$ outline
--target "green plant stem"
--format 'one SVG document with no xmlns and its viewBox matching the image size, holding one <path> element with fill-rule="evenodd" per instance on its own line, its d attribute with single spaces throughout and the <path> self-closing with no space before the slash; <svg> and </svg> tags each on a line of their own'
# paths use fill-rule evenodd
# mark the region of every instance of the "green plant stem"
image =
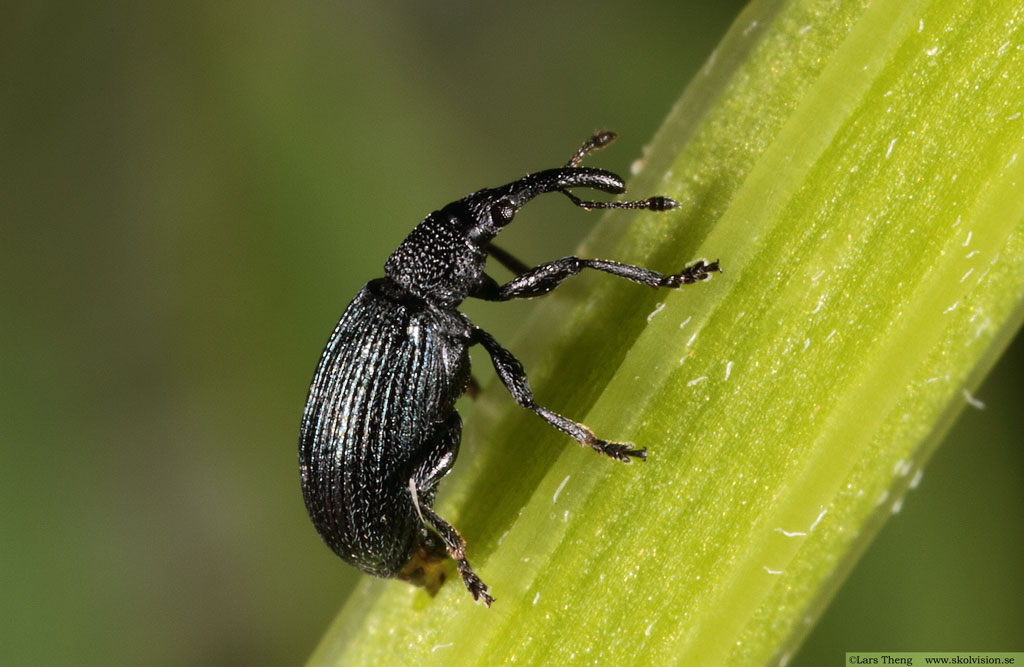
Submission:
<svg viewBox="0 0 1024 667">
<path fill-rule="evenodd" d="M 456 580 L 433 599 L 399 582 L 366 581 L 358 588 L 310 661 L 312 665 L 445 663 L 767 665 L 787 660 L 848 569 L 913 483 L 944 432 L 1021 322 L 1024 290 L 1024 9 L 1014 0 L 968 3 L 919 0 L 753 2 L 654 138 L 631 192 L 669 194 L 684 206 L 668 215 L 607 215 L 579 255 L 609 257 L 666 270 L 702 257 L 721 259 L 725 272 L 707 284 L 654 293 L 599 276 L 578 277 L 539 304 L 514 350 L 524 360 L 540 403 L 586 422 L 605 438 L 631 440 L 649 448 L 649 462 L 623 468 L 579 448 L 512 403 L 500 386 L 491 385 L 473 409 L 457 471 L 444 485 L 438 508 L 467 537 L 470 558 L 498 600 L 490 611 L 474 605 Z"/>
</svg>

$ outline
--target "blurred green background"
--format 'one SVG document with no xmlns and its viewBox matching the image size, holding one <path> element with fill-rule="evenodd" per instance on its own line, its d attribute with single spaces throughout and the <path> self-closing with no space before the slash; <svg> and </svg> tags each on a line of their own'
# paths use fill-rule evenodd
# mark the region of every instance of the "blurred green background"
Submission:
<svg viewBox="0 0 1024 667">
<path fill-rule="evenodd" d="M 0 9 L 0 299 L 0 413 L 2 528 L 0 547 L 0 662 L 12 665 L 298 665 L 307 656 L 359 576 L 324 548 L 305 516 L 297 476 L 297 430 L 305 393 L 322 346 L 348 300 L 424 214 L 468 192 L 563 162 L 592 130 L 613 127 L 622 137 L 597 163 L 624 173 L 743 5 L 734 1 L 558 4 L 531 0 L 512 4 L 384 2 L 366 10 L 355 3 L 25 3 Z M 1018 339 L 978 395 L 989 407 L 966 412 L 897 516 L 886 527 L 794 664 L 833 664 L 846 650 L 1017 649 L 1024 619 L 1021 377 L 1024 347 Z M 561 201 L 540 201 L 503 236 L 504 245 L 532 262 L 568 254 L 592 221 Z M 528 303 L 467 305 L 472 319 L 512 345 Z"/>
</svg>

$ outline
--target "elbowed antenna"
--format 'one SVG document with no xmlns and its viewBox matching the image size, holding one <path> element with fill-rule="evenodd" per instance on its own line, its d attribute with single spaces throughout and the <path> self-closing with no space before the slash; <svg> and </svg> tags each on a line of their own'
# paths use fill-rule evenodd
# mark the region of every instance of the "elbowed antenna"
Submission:
<svg viewBox="0 0 1024 667">
<path fill-rule="evenodd" d="M 598 131 L 585 141 L 565 166 L 570 167 L 576 167 L 588 153 L 602 149 L 616 139 L 618 135 L 612 131 Z"/>
<path fill-rule="evenodd" d="M 608 145 L 617 136 L 614 132 L 601 131 L 588 138 L 563 167 L 534 172 L 503 186 L 480 190 L 456 202 L 454 206 L 468 212 L 466 216 L 456 214 L 462 221 L 461 231 L 471 243 L 484 248 L 514 217 L 516 212 L 537 196 L 551 192 L 561 193 L 575 205 L 586 210 L 599 209 L 642 209 L 660 212 L 675 209 L 680 205 L 669 197 L 657 196 L 635 201 L 597 201 L 580 199 L 569 190 L 576 188 L 588 188 L 616 195 L 626 192 L 625 183 L 619 175 L 603 169 L 577 166 L 585 156 Z"/>
<path fill-rule="evenodd" d="M 666 211 L 676 208 L 680 205 L 671 198 L 663 196 L 654 196 L 643 200 L 631 201 L 612 201 L 606 202 L 582 200 L 568 191 L 573 188 L 584 187 L 614 194 L 623 194 L 626 190 L 624 182 L 618 175 L 602 169 L 570 166 L 533 173 L 507 185 L 508 190 L 505 195 L 517 210 L 538 195 L 550 192 L 558 192 L 564 195 L 577 206 L 588 210 L 595 209 L 644 209 L 654 211 Z"/>
<path fill-rule="evenodd" d="M 624 182 L 618 175 L 602 169 L 585 167 L 562 167 L 529 174 L 505 186 L 506 192 L 504 196 L 510 200 L 515 209 L 519 209 L 538 195 L 553 192 L 561 192 L 567 194 L 570 188 L 583 187 L 614 194 L 622 194 L 626 190 Z"/>
<path fill-rule="evenodd" d="M 580 162 L 587 154 L 605 147 L 618 137 L 614 131 L 599 131 L 590 136 L 574 154 L 563 168 L 547 170 L 530 174 L 515 182 L 509 184 L 511 201 L 517 210 L 531 199 L 542 193 L 557 191 L 569 198 L 574 204 L 587 210 L 596 209 L 645 209 L 655 211 L 666 211 L 678 207 L 678 203 L 668 197 L 658 196 L 639 201 L 601 202 L 582 200 L 567 190 L 576 187 L 586 187 L 614 194 L 622 194 L 627 190 L 621 177 L 605 170 L 579 167 Z"/>
</svg>

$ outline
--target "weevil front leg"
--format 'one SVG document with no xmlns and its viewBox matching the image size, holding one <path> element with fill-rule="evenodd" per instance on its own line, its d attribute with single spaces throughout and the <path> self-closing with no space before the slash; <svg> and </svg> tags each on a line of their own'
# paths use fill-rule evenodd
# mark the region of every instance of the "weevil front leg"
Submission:
<svg viewBox="0 0 1024 667">
<path fill-rule="evenodd" d="M 502 286 L 485 274 L 472 296 L 491 301 L 506 301 L 511 299 L 535 297 L 551 291 L 565 280 L 588 268 L 600 271 L 654 288 L 662 287 L 675 288 L 709 279 L 711 272 L 721 272 L 718 260 L 707 264 L 702 260 L 674 274 L 664 274 L 650 269 L 608 260 L 594 259 L 583 259 L 573 256 L 569 256 L 537 266 L 517 276 Z"/>
<path fill-rule="evenodd" d="M 488 243 L 486 250 L 489 256 L 497 261 L 504 266 L 514 274 L 517 275 L 524 273 L 530 270 L 530 266 L 503 249 L 497 246 L 492 243 Z"/>
<path fill-rule="evenodd" d="M 517 403 L 521 406 L 532 411 L 556 428 L 574 439 L 583 446 L 588 446 L 601 453 L 621 462 L 630 463 L 633 458 L 646 459 L 646 448 L 635 449 L 631 443 L 612 442 L 600 439 L 587 427 L 539 405 L 535 401 L 524 369 L 520 362 L 488 333 L 478 327 L 474 327 L 471 341 L 482 345 L 490 356 L 496 372 Z"/>
<path fill-rule="evenodd" d="M 461 439 L 462 422 L 458 412 L 454 412 L 439 428 L 440 437 L 417 468 L 409 481 L 409 489 L 416 512 L 425 525 L 434 530 L 441 539 L 449 555 L 456 561 L 457 567 L 465 585 L 475 600 L 482 600 L 489 607 L 494 600 L 488 593 L 488 587 L 474 572 L 466 557 L 466 542 L 455 528 L 431 509 L 440 479 L 448 474 L 457 456 Z"/>
</svg>

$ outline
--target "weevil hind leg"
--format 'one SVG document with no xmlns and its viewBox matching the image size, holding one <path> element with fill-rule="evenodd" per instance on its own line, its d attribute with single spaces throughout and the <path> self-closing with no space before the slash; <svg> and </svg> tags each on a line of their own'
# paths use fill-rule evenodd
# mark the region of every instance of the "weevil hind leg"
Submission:
<svg viewBox="0 0 1024 667">
<path fill-rule="evenodd" d="M 425 522 L 433 528 L 444 543 L 449 555 L 456 561 L 457 568 L 466 587 L 475 600 L 482 600 L 489 608 L 495 599 L 488 592 L 488 587 L 473 570 L 466 556 L 466 542 L 455 528 L 428 507 L 421 507 L 421 512 Z"/>
<path fill-rule="evenodd" d="M 409 489 L 416 512 L 422 522 L 436 533 L 448 554 L 456 561 L 457 567 L 465 585 L 475 600 L 481 600 L 489 607 L 494 600 L 488 593 L 488 587 L 474 572 L 466 557 L 466 542 L 455 528 L 436 513 L 432 506 L 439 482 L 450 470 L 457 456 L 461 438 L 462 422 L 458 412 L 454 412 L 439 429 L 441 434 L 435 445 L 417 468 L 409 482 Z"/>
<path fill-rule="evenodd" d="M 409 481 L 410 492 L 417 512 L 422 516 L 422 508 L 432 506 L 440 481 L 449 473 L 457 457 L 461 441 L 462 421 L 458 412 L 453 411 L 451 415 L 437 427 L 437 434 L 430 449 L 417 465 Z"/>
</svg>

